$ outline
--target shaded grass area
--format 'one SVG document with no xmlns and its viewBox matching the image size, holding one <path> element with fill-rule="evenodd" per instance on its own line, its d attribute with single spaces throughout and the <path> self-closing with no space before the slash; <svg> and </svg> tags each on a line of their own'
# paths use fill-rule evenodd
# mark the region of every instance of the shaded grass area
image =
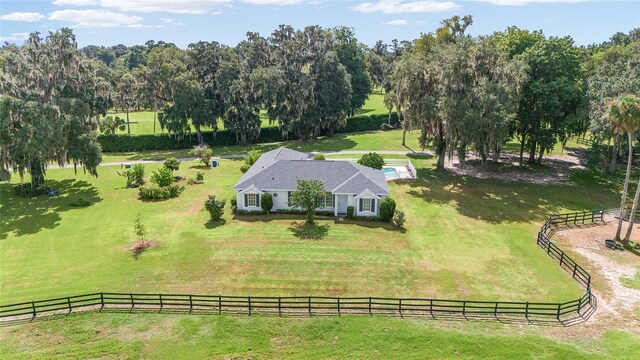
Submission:
<svg viewBox="0 0 640 360">
<path fill-rule="evenodd" d="M 154 111 L 129 111 L 129 124 L 132 135 L 147 134 L 167 134 L 167 130 L 163 130 L 159 124 L 157 114 L 155 117 L 155 130 L 154 127 Z M 384 105 L 384 95 L 379 92 L 373 92 L 369 97 L 361 109 L 356 112 L 359 115 L 387 114 L 388 112 Z M 278 126 L 277 123 L 270 124 L 265 109 L 260 112 L 261 123 L 262 127 Z M 126 121 L 126 113 L 120 109 L 110 112 L 110 115 L 115 115 L 120 117 Z M 224 129 L 224 123 L 219 119 L 218 124 L 219 129 Z M 127 134 L 126 127 L 124 131 L 117 131 L 118 134 Z M 211 130 L 211 127 L 203 127 L 202 130 Z M 190 130 L 195 131 L 192 125 Z"/>
<path fill-rule="evenodd" d="M 486 300 L 564 301 L 578 297 L 582 290 L 535 245 L 534 235 L 548 213 L 614 206 L 617 197 L 612 187 L 603 186 L 592 173 L 577 172 L 574 176 L 579 185 L 549 186 L 514 184 L 455 176 L 433 171 L 433 159 L 413 159 L 421 180 L 390 184 L 392 195 L 406 215 L 405 232 L 378 224 L 319 219 L 317 228 L 299 230 L 290 224 L 303 218 L 275 216 L 252 220 L 232 217 L 228 204 L 223 221 L 211 225 L 203 204 L 209 193 L 229 200 L 233 195 L 231 188 L 240 175 L 238 160 L 223 160 L 220 167 L 206 170 L 204 184 L 189 186 L 179 198 L 158 202 L 143 202 L 137 199 L 137 190 L 124 187 L 125 180 L 112 168 L 102 168 L 98 179 L 66 169 L 48 172 L 51 181 L 69 184 L 60 197 L 16 198 L 7 184 L 0 185 L 0 261 L 2 265 L 0 289 L 4 303 L 98 291 L 188 293 L 240 295 L 317 295 L 423 297 Z M 160 243 L 137 260 L 132 259 L 126 247 L 136 239 L 132 226 L 138 213 L 149 230 L 146 239 Z M 192 179 L 200 168 L 194 163 L 183 163 L 177 174 Z M 91 200 L 93 205 L 86 207 L 64 206 L 82 197 Z M 161 165 L 146 166 L 147 174 Z"/>
<path fill-rule="evenodd" d="M 138 358 L 171 359 L 184 357 L 195 358 L 312 359 L 338 358 L 343 359 L 387 359 L 391 358 L 414 359 L 484 358 L 499 359 L 636 359 L 640 356 L 637 336 L 621 331 L 610 331 L 588 342 L 562 342 L 537 334 L 533 328 L 523 329 L 508 325 L 493 324 L 455 323 L 441 324 L 426 320 L 347 316 L 339 317 L 289 318 L 201 315 L 86 313 L 14 327 L 0 329 L 0 351 L 5 359 L 110 358 Z"/>
</svg>

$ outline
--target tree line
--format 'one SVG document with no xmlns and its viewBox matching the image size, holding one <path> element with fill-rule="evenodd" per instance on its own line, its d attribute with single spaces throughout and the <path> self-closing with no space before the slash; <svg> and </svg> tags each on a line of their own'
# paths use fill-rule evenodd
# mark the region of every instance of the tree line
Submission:
<svg viewBox="0 0 640 360">
<path fill-rule="evenodd" d="M 473 153 L 484 162 L 498 160 L 506 143 L 515 139 L 519 144 L 520 162 L 541 162 L 545 154 L 574 135 L 590 132 L 595 142 L 596 162 L 610 171 L 637 133 L 628 138 L 613 130 L 606 114 L 611 101 L 623 94 L 640 94 L 640 30 L 636 29 L 627 34 L 617 33 L 608 42 L 578 48 L 570 37 L 547 37 L 540 31 L 529 31 L 513 27 L 493 34 L 473 37 L 466 32 L 473 23 L 471 15 L 442 20 L 440 28 L 411 41 L 377 42 L 372 48 L 360 43 L 350 27 L 327 29 L 313 25 L 300 30 L 283 24 L 266 37 L 252 31 L 236 47 L 201 40 L 182 49 L 171 43 L 148 41 L 144 45 L 78 48 L 72 30 L 62 29 L 43 37 L 34 32 L 22 46 L 4 44 L 0 50 L 0 127 L 2 176 L 7 179 L 10 170 L 32 173 L 32 185 L 43 185 L 45 164 L 52 161 L 82 166 L 94 175 L 102 153 L 96 138 L 98 128 L 104 133 L 115 133 L 116 129 L 129 129 L 128 112 L 144 107 L 158 113 L 158 126 L 181 138 L 194 130 L 201 144 L 205 127 L 217 131 L 220 124 L 233 133 L 239 145 L 256 142 L 260 134 L 262 111 L 286 138 L 308 140 L 337 131 L 361 107 L 375 87 L 383 92 L 390 115 L 395 110 L 402 116 L 403 140 L 416 133 L 422 146 L 434 145 L 442 169 L 446 158 L 456 156 L 462 164 Z M 107 116 L 108 109 L 124 109 L 126 121 Z"/>
</svg>

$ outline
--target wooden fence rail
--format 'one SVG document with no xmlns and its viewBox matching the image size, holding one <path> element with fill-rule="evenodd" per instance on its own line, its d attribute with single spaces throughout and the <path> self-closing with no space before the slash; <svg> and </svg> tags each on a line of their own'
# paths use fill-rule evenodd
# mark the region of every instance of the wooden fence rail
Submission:
<svg viewBox="0 0 640 360">
<path fill-rule="evenodd" d="M 191 313 L 245 313 L 249 315 L 256 313 L 269 313 L 281 316 L 299 314 L 310 315 L 319 314 L 330 315 L 357 314 L 374 315 L 378 314 L 406 316 L 431 316 L 450 315 L 476 317 L 513 317 L 529 319 L 552 319 L 560 321 L 565 317 L 575 317 L 587 306 L 591 306 L 591 279 L 589 274 L 569 256 L 551 241 L 555 228 L 602 221 L 604 210 L 593 211 L 551 215 L 541 228 L 537 237 L 537 244 L 581 285 L 587 290 L 581 298 L 560 303 L 457 300 L 418 298 L 355 297 L 302 296 L 277 297 L 269 296 L 241 296 L 190 294 L 136 293 L 102 292 L 6 305 L 0 305 L 0 322 L 49 314 L 70 313 L 76 311 L 91 311 L 108 309 L 150 311 L 187 311 Z"/>
</svg>

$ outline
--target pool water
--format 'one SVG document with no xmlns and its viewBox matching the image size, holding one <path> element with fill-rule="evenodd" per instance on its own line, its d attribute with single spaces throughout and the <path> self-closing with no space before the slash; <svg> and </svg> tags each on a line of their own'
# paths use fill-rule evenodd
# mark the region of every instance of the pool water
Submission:
<svg viewBox="0 0 640 360">
<path fill-rule="evenodd" d="M 399 177 L 399 175 L 395 168 L 383 168 L 384 175 L 386 179 L 395 179 Z"/>
</svg>

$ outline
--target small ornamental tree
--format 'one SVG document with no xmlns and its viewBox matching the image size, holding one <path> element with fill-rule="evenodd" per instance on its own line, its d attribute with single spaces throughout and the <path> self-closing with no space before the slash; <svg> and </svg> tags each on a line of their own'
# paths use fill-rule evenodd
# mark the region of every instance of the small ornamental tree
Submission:
<svg viewBox="0 0 640 360">
<path fill-rule="evenodd" d="M 166 168 L 173 170 L 171 171 L 175 171 L 179 170 L 180 164 L 181 162 L 176 159 L 175 157 L 171 157 L 166 159 L 163 164 Z"/>
<path fill-rule="evenodd" d="M 273 207 L 273 199 L 272 195 L 268 193 L 264 193 L 261 197 L 260 200 L 261 209 L 267 213 L 270 212 Z"/>
<path fill-rule="evenodd" d="M 134 226 L 134 231 L 140 243 L 144 245 L 145 241 L 144 239 L 146 234 L 146 227 L 142 222 L 140 214 L 138 214 L 135 221 Z"/>
<path fill-rule="evenodd" d="M 376 169 L 382 169 L 385 163 L 383 157 L 378 154 L 374 152 L 363 155 L 358 161 L 358 164 Z"/>
<path fill-rule="evenodd" d="M 394 216 L 396 209 L 396 201 L 389 197 L 385 197 L 385 198 L 381 200 L 379 210 L 381 219 L 385 222 L 391 222 Z"/>
<path fill-rule="evenodd" d="M 208 199 L 205 202 L 205 208 L 210 214 L 211 221 L 217 221 L 221 219 L 224 213 L 224 208 L 226 204 L 226 200 L 217 200 L 215 195 L 209 195 Z"/>
<path fill-rule="evenodd" d="M 297 182 L 297 189 L 291 193 L 290 204 L 293 207 L 298 207 L 305 210 L 307 219 L 306 220 L 307 224 L 314 224 L 315 209 L 323 205 L 325 193 L 324 184 L 318 180 L 303 180 L 299 179 Z"/>
<path fill-rule="evenodd" d="M 175 181 L 172 170 L 164 166 L 153 172 L 151 178 L 151 182 L 156 184 L 160 187 L 166 187 L 170 185 Z"/>
<path fill-rule="evenodd" d="M 211 167 L 211 157 L 213 156 L 213 152 L 208 145 L 199 145 L 194 147 L 189 153 L 192 156 L 199 158 L 201 162 L 203 162 L 207 168 Z"/>
<path fill-rule="evenodd" d="M 405 215 L 403 211 L 397 210 L 399 211 L 396 211 L 394 216 L 393 219 L 393 224 L 400 228 L 402 228 L 405 222 Z"/>
<path fill-rule="evenodd" d="M 324 155 L 322 154 L 315 154 L 312 159 L 315 160 L 326 160 Z"/>
</svg>

